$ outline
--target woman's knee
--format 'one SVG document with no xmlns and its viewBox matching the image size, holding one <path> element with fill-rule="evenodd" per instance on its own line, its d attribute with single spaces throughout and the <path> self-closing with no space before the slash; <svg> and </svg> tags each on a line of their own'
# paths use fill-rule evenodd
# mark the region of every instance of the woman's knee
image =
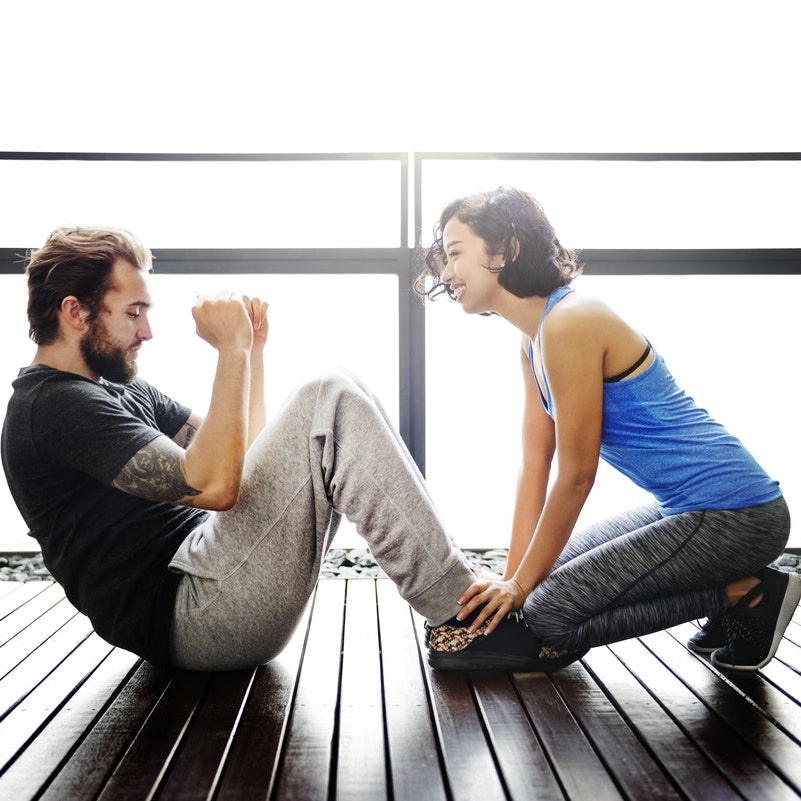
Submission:
<svg viewBox="0 0 801 801">
<path fill-rule="evenodd" d="M 550 647 L 559 648 L 570 648 L 577 635 L 581 620 L 572 618 L 565 612 L 569 611 L 562 605 L 557 606 L 545 598 L 544 593 L 540 593 L 536 590 L 527 597 L 522 610 L 524 619 L 529 628 L 540 642 Z"/>
</svg>

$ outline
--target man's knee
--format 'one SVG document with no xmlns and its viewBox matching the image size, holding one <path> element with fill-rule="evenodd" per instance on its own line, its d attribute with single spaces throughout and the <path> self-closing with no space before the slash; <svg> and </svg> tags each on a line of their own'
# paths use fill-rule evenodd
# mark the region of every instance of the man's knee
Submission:
<svg viewBox="0 0 801 801">
<path fill-rule="evenodd" d="M 366 400 L 366 394 L 359 382 L 354 375 L 343 368 L 336 368 L 325 372 L 309 383 L 311 388 L 317 392 L 319 396 L 330 399 L 353 398 L 360 400 Z"/>
</svg>

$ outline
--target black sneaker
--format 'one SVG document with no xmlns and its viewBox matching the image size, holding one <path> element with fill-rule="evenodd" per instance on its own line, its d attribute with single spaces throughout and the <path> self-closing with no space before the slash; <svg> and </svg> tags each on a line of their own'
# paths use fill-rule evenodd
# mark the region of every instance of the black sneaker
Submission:
<svg viewBox="0 0 801 801">
<path fill-rule="evenodd" d="M 729 641 L 728 644 L 712 653 L 711 660 L 715 666 L 730 669 L 754 671 L 763 667 L 773 658 L 801 597 L 801 575 L 765 568 L 756 574 L 761 581 L 722 617 Z M 756 606 L 748 607 L 749 602 L 760 595 L 764 596 Z"/>
<path fill-rule="evenodd" d="M 718 616 L 708 618 L 698 631 L 688 639 L 686 644 L 689 649 L 700 654 L 709 654 L 728 645 L 728 641 L 725 629 L 723 623 L 722 616 Z"/>
<path fill-rule="evenodd" d="M 520 616 L 515 615 L 507 616 L 491 634 L 484 636 L 487 622 L 474 633 L 468 630 L 475 613 L 462 622 L 453 618 L 440 626 L 432 627 L 426 624 L 426 641 L 429 665 L 434 669 L 455 671 L 478 670 L 504 670 L 520 672 L 545 672 L 559 669 L 581 658 L 587 650 L 578 652 L 556 651 L 544 646 L 536 639 Z"/>
</svg>

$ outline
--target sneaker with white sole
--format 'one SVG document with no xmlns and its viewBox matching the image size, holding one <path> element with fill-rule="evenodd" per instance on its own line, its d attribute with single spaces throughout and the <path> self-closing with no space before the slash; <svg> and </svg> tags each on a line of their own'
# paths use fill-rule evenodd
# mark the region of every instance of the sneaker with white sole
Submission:
<svg viewBox="0 0 801 801">
<path fill-rule="evenodd" d="M 761 581 L 722 617 L 728 640 L 727 645 L 714 651 L 711 656 L 712 663 L 719 668 L 752 671 L 758 670 L 766 665 L 774 656 L 786 629 L 801 598 L 801 576 L 795 573 L 788 573 L 765 567 L 755 575 Z M 750 602 L 761 595 L 762 599 L 754 606 L 749 606 Z"/>
</svg>

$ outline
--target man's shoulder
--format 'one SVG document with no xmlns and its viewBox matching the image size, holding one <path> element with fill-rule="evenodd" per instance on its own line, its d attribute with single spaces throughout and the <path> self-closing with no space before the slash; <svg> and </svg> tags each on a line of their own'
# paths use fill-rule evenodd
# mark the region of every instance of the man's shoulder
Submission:
<svg viewBox="0 0 801 801">
<path fill-rule="evenodd" d="M 96 393 L 102 394 L 102 390 L 96 382 L 77 374 L 40 365 L 35 365 L 22 369 L 12 384 L 15 397 L 57 398 L 65 398 L 69 396 L 78 396 L 84 398 Z"/>
<path fill-rule="evenodd" d="M 119 384 L 102 380 L 96 381 L 82 375 L 41 365 L 34 365 L 21 369 L 12 383 L 14 390 L 25 391 L 46 389 L 55 393 L 68 393 L 95 394 L 101 397 L 129 394 L 142 398 L 148 398 L 159 392 L 154 387 L 144 380 L 137 378 L 130 384 Z"/>
<path fill-rule="evenodd" d="M 34 364 L 20 369 L 17 376 L 12 383 L 16 386 L 21 384 L 28 385 L 37 385 L 49 383 L 66 383 L 85 384 L 90 385 L 95 383 L 90 379 L 76 373 L 71 372 L 40 364 Z"/>
</svg>

